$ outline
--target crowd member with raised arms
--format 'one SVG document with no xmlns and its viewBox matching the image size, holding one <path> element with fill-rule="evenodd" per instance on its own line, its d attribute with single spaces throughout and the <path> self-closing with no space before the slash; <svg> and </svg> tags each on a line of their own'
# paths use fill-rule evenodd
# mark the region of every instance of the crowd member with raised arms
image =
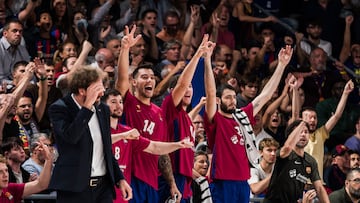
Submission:
<svg viewBox="0 0 360 203">
<path fill-rule="evenodd" d="M 264 200 L 264 203 L 279 202 L 297 202 L 303 193 L 306 184 L 312 185 L 314 189 L 308 191 L 313 199 L 317 195 L 321 202 L 329 203 L 328 197 L 319 175 L 316 160 L 310 155 L 304 151 L 304 148 L 307 144 L 309 140 L 309 126 L 305 121 L 297 120 L 288 126 L 286 133 L 287 139 L 284 145 L 277 154 L 277 158 L 271 178 L 269 187 Z"/>
</svg>

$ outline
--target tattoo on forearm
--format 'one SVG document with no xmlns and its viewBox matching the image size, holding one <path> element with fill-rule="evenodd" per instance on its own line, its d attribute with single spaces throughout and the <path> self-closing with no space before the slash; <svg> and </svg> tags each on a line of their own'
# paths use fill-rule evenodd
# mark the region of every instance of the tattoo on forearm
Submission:
<svg viewBox="0 0 360 203">
<path fill-rule="evenodd" d="M 174 182 L 174 178 L 172 169 L 171 162 L 170 158 L 168 154 L 164 155 L 159 156 L 158 167 L 162 175 L 168 183 L 170 185 Z"/>
</svg>

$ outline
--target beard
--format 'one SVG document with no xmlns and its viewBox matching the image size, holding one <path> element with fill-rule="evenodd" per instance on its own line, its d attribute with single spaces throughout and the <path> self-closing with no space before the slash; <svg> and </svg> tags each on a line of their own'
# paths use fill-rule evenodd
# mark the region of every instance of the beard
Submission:
<svg viewBox="0 0 360 203">
<path fill-rule="evenodd" d="M 235 112 L 235 108 L 233 109 L 228 108 L 226 105 L 221 102 L 220 105 L 221 112 L 222 110 L 224 113 L 231 114 Z"/>
<path fill-rule="evenodd" d="M 350 196 L 356 199 L 360 199 L 360 190 L 356 190 L 356 189 L 350 186 L 349 188 L 349 192 Z"/>
<path fill-rule="evenodd" d="M 113 118 L 120 119 L 121 117 L 122 116 L 114 113 L 113 112 L 110 116 Z"/>
</svg>

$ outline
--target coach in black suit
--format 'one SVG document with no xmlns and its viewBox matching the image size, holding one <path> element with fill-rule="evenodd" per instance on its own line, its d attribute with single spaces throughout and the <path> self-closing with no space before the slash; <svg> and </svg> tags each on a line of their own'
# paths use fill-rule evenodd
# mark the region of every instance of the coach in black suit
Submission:
<svg viewBox="0 0 360 203">
<path fill-rule="evenodd" d="M 109 121 L 110 115 L 109 109 L 106 105 L 99 102 L 104 90 L 103 82 L 104 74 L 100 69 L 84 66 L 77 68 L 73 74 L 69 84 L 71 90 L 71 94 L 55 102 L 49 109 L 50 118 L 54 129 L 56 141 L 59 153 L 59 158 L 57 159 L 50 184 L 50 188 L 57 190 L 57 202 L 66 203 L 72 202 L 77 203 L 81 202 L 94 203 L 111 203 L 115 194 L 114 185 L 120 186 L 124 197 L 127 200 L 132 198 L 132 192 L 112 154 L 111 148 L 110 125 Z"/>
</svg>

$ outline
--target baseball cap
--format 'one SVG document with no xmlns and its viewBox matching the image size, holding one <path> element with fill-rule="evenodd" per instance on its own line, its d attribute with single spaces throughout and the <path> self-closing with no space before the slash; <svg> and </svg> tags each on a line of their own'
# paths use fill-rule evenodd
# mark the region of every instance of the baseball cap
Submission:
<svg viewBox="0 0 360 203">
<path fill-rule="evenodd" d="M 332 157 L 341 156 L 343 156 L 347 151 L 348 153 L 352 151 L 346 146 L 342 144 L 337 145 L 333 150 L 332 153 Z"/>
</svg>

